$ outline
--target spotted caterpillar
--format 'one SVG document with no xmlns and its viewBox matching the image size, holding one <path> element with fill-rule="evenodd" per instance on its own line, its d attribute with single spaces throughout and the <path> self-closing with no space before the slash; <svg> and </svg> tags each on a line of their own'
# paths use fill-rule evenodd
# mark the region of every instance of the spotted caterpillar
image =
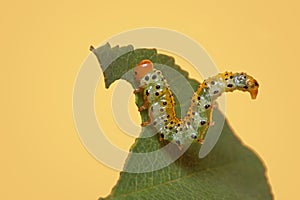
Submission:
<svg viewBox="0 0 300 200">
<path fill-rule="evenodd" d="M 135 79 L 138 85 L 138 88 L 134 90 L 134 93 L 142 93 L 143 97 L 144 103 L 139 109 L 139 112 L 148 108 L 148 121 L 142 123 L 143 126 L 153 125 L 160 134 L 160 139 L 169 141 L 178 145 L 179 148 L 194 141 L 198 142 L 202 144 L 204 140 L 204 137 L 211 123 L 213 105 L 216 99 L 224 92 L 231 92 L 235 90 L 246 91 L 250 93 L 252 99 L 256 98 L 258 91 L 259 84 L 254 78 L 244 73 L 239 73 L 225 72 L 209 78 L 199 85 L 191 100 L 191 104 L 185 117 L 181 119 L 177 118 L 174 109 L 175 102 L 172 93 L 166 80 L 163 76 L 161 71 L 154 69 L 153 63 L 149 60 L 142 60 L 134 69 Z"/>
</svg>

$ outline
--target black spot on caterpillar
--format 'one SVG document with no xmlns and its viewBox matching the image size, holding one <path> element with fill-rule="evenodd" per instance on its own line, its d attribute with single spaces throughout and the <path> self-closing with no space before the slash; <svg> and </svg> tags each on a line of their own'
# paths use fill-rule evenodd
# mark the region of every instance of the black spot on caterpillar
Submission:
<svg viewBox="0 0 300 200">
<path fill-rule="evenodd" d="M 235 90 L 246 91 L 250 93 L 252 99 L 256 98 L 258 91 L 259 84 L 253 77 L 244 73 L 239 73 L 225 72 L 209 78 L 199 85 L 192 98 L 189 110 L 184 118 L 180 119 L 176 117 L 174 108 L 175 102 L 166 80 L 163 76 L 161 71 L 154 69 L 153 63 L 149 60 L 143 60 L 134 68 L 135 79 L 138 83 L 138 87 L 135 92 L 143 92 L 144 104 L 139 109 L 139 111 L 148 109 L 148 121 L 144 122 L 141 126 L 153 125 L 160 134 L 160 138 L 171 142 L 178 145 L 181 149 L 181 145 L 189 144 L 193 141 L 203 143 L 205 135 L 211 123 L 211 115 L 213 108 L 213 104 L 218 97 L 224 92 L 232 92 Z"/>
</svg>

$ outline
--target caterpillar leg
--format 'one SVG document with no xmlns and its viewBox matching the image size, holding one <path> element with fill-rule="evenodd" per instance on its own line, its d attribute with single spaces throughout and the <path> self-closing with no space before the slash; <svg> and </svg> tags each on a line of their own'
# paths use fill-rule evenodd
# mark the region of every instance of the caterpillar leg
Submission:
<svg viewBox="0 0 300 200">
<path fill-rule="evenodd" d="M 209 124 L 209 126 L 214 126 L 215 122 L 214 121 L 210 121 Z"/>
<path fill-rule="evenodd" d="M 149 108 L 150 103 L 146 100 L 144 100 L 144 104 L 140 107 L 138 109 L 139 113 L 140 112 Z M 151 122 L 153 121 L 151 117 L 152 116 L 148 116 L 148 120 L 142 123 L 141 126 L 147 126 L 153 123 Z"/>
<path fill-rule="evenodd" d="M 140 87 L 133 90 L 135 91 L 133 93 L 135 94 L 143 92 L 144 88 Z"/>
<path fill-rule="evenodd" d="M 144 97 L 144 104 L 140 107 L 138 109 L 139 113 L 140 112 L 148 108 L 149 106 L 149 102 L 148 102 L 146 97 Z M 143 93 L 144 89 L 143 87 L 138 87 L 140 88 L 134 89 L 134 93 L 133 91 L 134 94 L 140 93 Z"/>
<path fill-rule="evenodd" d="M 198 143 L 202 145 L 204 143 L 204 139 L 200 139 L 199 138 Z"/>
<path fill-rule="evenodd" d="M 151 124 L 152 124 L 152 122 L 151 118 L 148 118 L 148 120 L 144 122 L 141 123 L 141 126 L 147 126 Z"/>
<path fill-rule="evenodd" d="M 160 141 L 163 141 L 164 139 L 164 134 L 160 133 L 159 138 Z"/>
<path fill-rule="evenodd" d="M 140 107 L 138 109 L 139 113 L 140 112 L 144 110 L 148 109 L 149 105 L 149 102 L 148 101 L 144 101 L 144 104 Z"/>
<path fill-rule="evenodd" d="M 202 132 L 201 132 L 199 137 L 197 141 L 198 143 L 202 145 L 204 142 L 205 141 L 204 138 L 207 131 L 208 127 Z"/>
</svg>

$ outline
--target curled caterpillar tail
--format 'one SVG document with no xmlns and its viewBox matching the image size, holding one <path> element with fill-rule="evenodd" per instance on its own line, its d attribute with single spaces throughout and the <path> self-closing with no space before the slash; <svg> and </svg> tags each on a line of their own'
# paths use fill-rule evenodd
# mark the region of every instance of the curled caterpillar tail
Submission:
<svg viewBox="0 0 300 200">
<path fill-rule="evenodd" d="M 250 93 L 252 99 L 256 98 L 258 91 L 259 84 L 253 77 L 244 73 L 239 73 L 225 72 L 209 78 L 201 83 L 192 98 L 190 107 L 185 117 L 182 119 L 177 118 L 174 108 L 175 102 L 172 93 L 166 80 L 163 76 L 161 71 L 155 69 L 153 63 L 149 60 L 142 60 L 135 68 L 135 79 L 139 86 L 135 91 L 135 93 L 139 92 L 143 93 L 144 104 L 139 109 L 140 111 L 148 108 L 148 121 L 143 123 L 143 125 L 153 125 L 160 134 L 160 138 L 176 144 L 180 147 L 186 144 L 190 144 L 193 140 L 202 143 L 209 126 L 212 122 L 211 116 L 212 116 L 213 105 L 216 99 L 224 92 L 231 92 L 235 90 L 246 91 Z"/>
</svg>

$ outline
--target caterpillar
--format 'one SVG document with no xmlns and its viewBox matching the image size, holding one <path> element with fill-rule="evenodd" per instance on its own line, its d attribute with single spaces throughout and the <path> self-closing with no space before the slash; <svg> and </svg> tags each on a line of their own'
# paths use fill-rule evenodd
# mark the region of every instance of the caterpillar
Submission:
<svg viewBox="0 0 300 200">
<path fill-rule="evenodd" d="M 149 60 L 141 60 L 134 69 L 134 76 L 138 86 L 134 91 L 134 93 L 142 93 L 144 104 L 137 109 L 140 111 L 148 109 L 148 121 L 143 122 L 141 126 L 146 126 L 153 125 L 158 132 L 161 140 L 166 140 L 175 144 L 180 148 L 187 144 L 194 142 L 198 142 L 202 144 L 204 141 L 204 137 L 208 129 L 212 122 L 212 113 L 215 101 L 223 92 L 231 92 L 238 90 L 250 93 L 252 99 L 256 98 L 258 91 L 259 84 L 253 77 L 243 72 L 239 73 L 228 72 L 220 73 L 203 81 L 198 87 L 191 99 L 191 104 L 185 116 L 181 119 L 177 118 L 174 108 L 175 102 L 173 95 L 168 84 L 161 71 L 154 68 L 153 63 Z"/>
</svg>

